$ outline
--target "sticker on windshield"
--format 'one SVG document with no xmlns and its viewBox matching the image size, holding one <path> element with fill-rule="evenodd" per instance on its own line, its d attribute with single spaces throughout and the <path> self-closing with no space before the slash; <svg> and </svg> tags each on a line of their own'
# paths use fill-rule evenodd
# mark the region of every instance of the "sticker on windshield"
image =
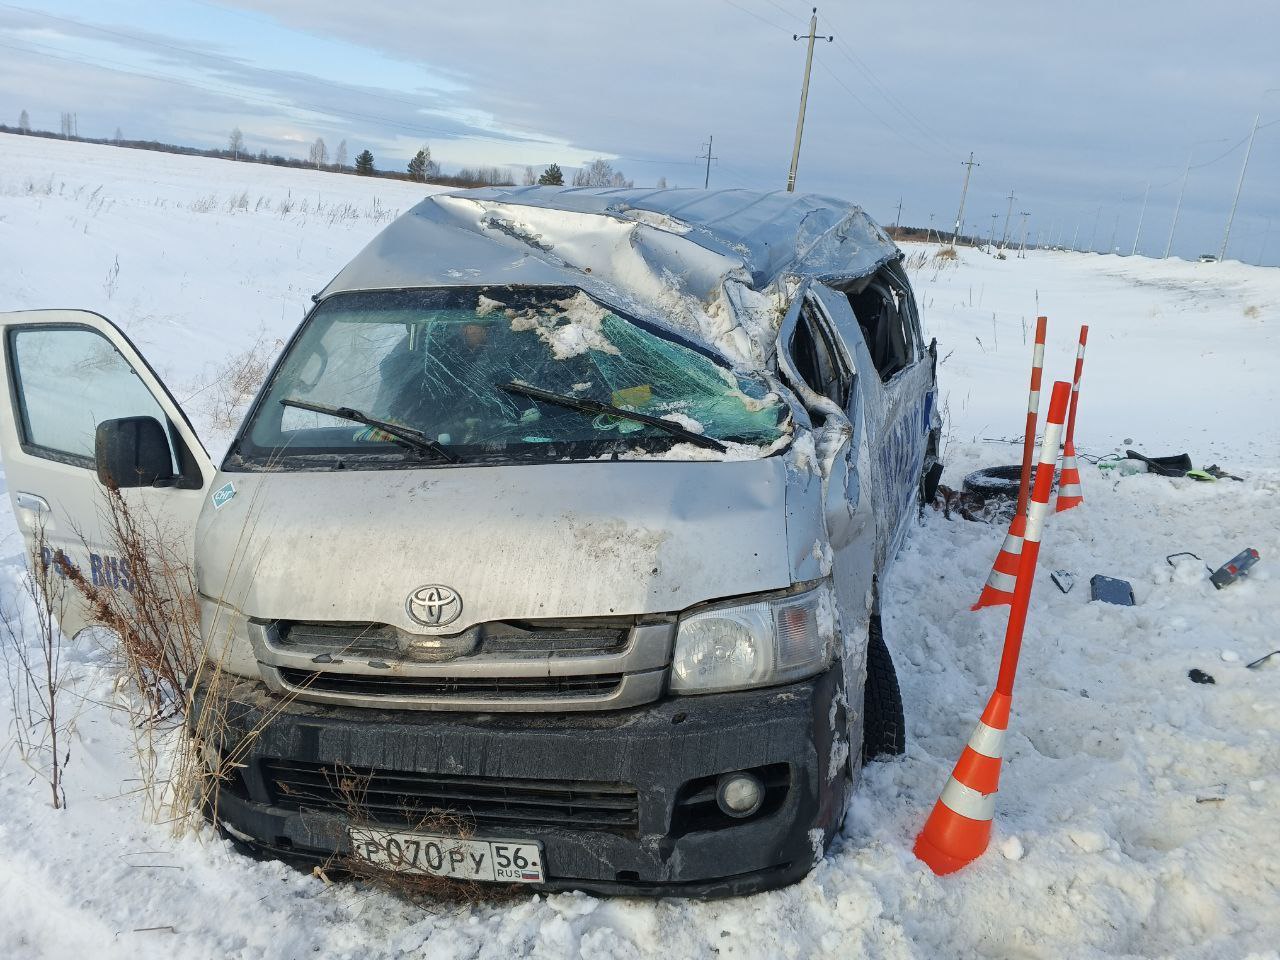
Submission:
<svg viewBox="0 0 1280 960">
<path fill-rule="evenodd" d="M 211 498 L 215 509 L 219 509 L 234 497 L 236 493 L 234 486 L 232 482 L 228 482 L 214 491 Z"/>
</svg>

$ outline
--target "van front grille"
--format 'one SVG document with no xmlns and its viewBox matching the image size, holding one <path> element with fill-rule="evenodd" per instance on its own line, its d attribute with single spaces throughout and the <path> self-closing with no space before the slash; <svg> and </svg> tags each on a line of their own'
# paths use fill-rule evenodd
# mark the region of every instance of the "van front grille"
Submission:
<svg viewBox="0 0 1280 960">
<path fill-rule="evenodd" d="M 459 820 L 454 830 L 471 826 L 517 830 L 523 827 L 552 827 L 636 833 L 638 826 L 638 793 L 632 785 L 598 782 L 455 776 L 382 769 L 353 769 L 341 765 L 281 759 L 261 760 L 263 775 L 274 806 L 300 811 L 313 810 L 337 813 L 347 818 L 423 830 L 448 830 L 450 817 Z"/>
<path fill-rule="evenodd" d="M 514 658 L 574 655 L 601 655 L 618 652 L 626 645 L 629 626 L 620 622 L 566 621 L 547 623 L 496 622 L 480 624 L 454 635 L 423 636 L 406 632 L 387 624 L 367 623 L 294 621 L 280 620 L 270 624 L 272 644 L 284 649 L 337 656 L 373 655 L 431 662 L 461 655 L 491 656 L 500 655 Z M 438 640 L 453 653 L 440 656 L 433 655 L 430 644 Z"/>
<path fill-rule="evenodd" d="M 549 698 L 606 696 L 615 692 L 622 681 L 622 674 L 519 677 L 415 677 L 398 674 L 376 675 L 308 671 L 290 668 L 279 668 L 280 677 L 288 686 L 312 693 L 333 693 L 366 697 L 481 698 Z"/>
</svg>

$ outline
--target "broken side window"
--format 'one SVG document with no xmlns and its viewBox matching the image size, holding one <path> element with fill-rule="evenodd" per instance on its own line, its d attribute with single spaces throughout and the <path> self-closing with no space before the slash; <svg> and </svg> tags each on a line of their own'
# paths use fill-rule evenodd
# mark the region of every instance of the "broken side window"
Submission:
<svg viewBox="0 0 1280 960">
<path fill-rule="evenodd" d="M 826 324 L 812 303 L 806 302 L 802 309 L 789 345 L 796 371 L 813 391 L 832 400 L 843 409 L 847 404 L 851 378 L 843 367 L 833 338 Z"/>
<path fill-rule="evenodd" d="M 891 272 L 886 269 L 878 272 L 869 279 L 842 288 L 858 321 L 873 362 L 883 381 L 887 381 L 916 360 L 916 348 L 914 332 L 914 307 L 909 292 Z"/>
</svg>

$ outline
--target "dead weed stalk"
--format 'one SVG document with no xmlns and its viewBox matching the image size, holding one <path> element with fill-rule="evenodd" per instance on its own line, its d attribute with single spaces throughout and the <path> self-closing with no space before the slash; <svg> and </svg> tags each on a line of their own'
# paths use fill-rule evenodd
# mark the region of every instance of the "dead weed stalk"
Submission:
<svg viewBox="0 0 1280 960">
<path fill-rule="evenodd" d="M 353 880 L 421 907 L 458 905 L 509 900 L 520 895 L 520 884 L 498 885 L 437 875 L 421 866 L 431 861 L 423 846 L 412 847 L 400 839 L 406 834 L 437 839 L 440 862 L 462 849 L 460 843 L 475 835 L 472 820 L 454 811 L 430 807 L 421 810 L 407 803 L 395 812 L 401 823 L 392 826 L 380 821 L 367 802 L 371 775 L 362 775 L 340 764 L 325 772 L 328 797 L 318 799 L 317 808 L 333 812 L 333 799 L 351 827 L 351 852 L 333 854 L 316 873 L 327 882 L 331 876 Z M 377 851 L 376 858 L 358 855 L 356 845 Z M 292 792 L 303 805 L 309 798 L 281 786 L 284 793 Z"/>
<path fill-rule="evenodd" d="M 13 736 L 20 758 L 41 778 L 48 782 L 54 809 L 66 808 L 64 773 L 69 762 L 74 716 L 66 712 L 63 694 L 66 683 L 63 638 L 58 622 L 66 601 L 65 572 L 70 568 L 61 552 L 49 550 L 42 521 L 36 521 L 35 544 L 21 580 L 21 592 L 26 610 L 15 610 L 0 601 L 0 619 L 4 642 L 11 650 L 3 659 L 8 690 L 13 707 Z"/>
</svg>

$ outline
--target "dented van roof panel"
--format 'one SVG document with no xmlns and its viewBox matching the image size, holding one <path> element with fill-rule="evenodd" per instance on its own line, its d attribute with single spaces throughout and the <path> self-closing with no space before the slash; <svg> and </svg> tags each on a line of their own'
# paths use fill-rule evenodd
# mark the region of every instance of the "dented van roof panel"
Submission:
<svg viewBox="0 0 1280 960">
<path fill-rule="evenodd" d="M 728 278 L 761 292 L 783 277 L 855 277 L 870 273 L 899 252 L 887 235 L 857 205 L 819 195 L 739 190 L 513 187 L 449 192 L 429 196 L 382 231 L 322 292 L 323 296 L 342 291 L 462 284 L 573 284 L 601 296 L 643 301 L 645 288 L 674 284 L 681 293 L 707 302 Z"/>
</svg>

